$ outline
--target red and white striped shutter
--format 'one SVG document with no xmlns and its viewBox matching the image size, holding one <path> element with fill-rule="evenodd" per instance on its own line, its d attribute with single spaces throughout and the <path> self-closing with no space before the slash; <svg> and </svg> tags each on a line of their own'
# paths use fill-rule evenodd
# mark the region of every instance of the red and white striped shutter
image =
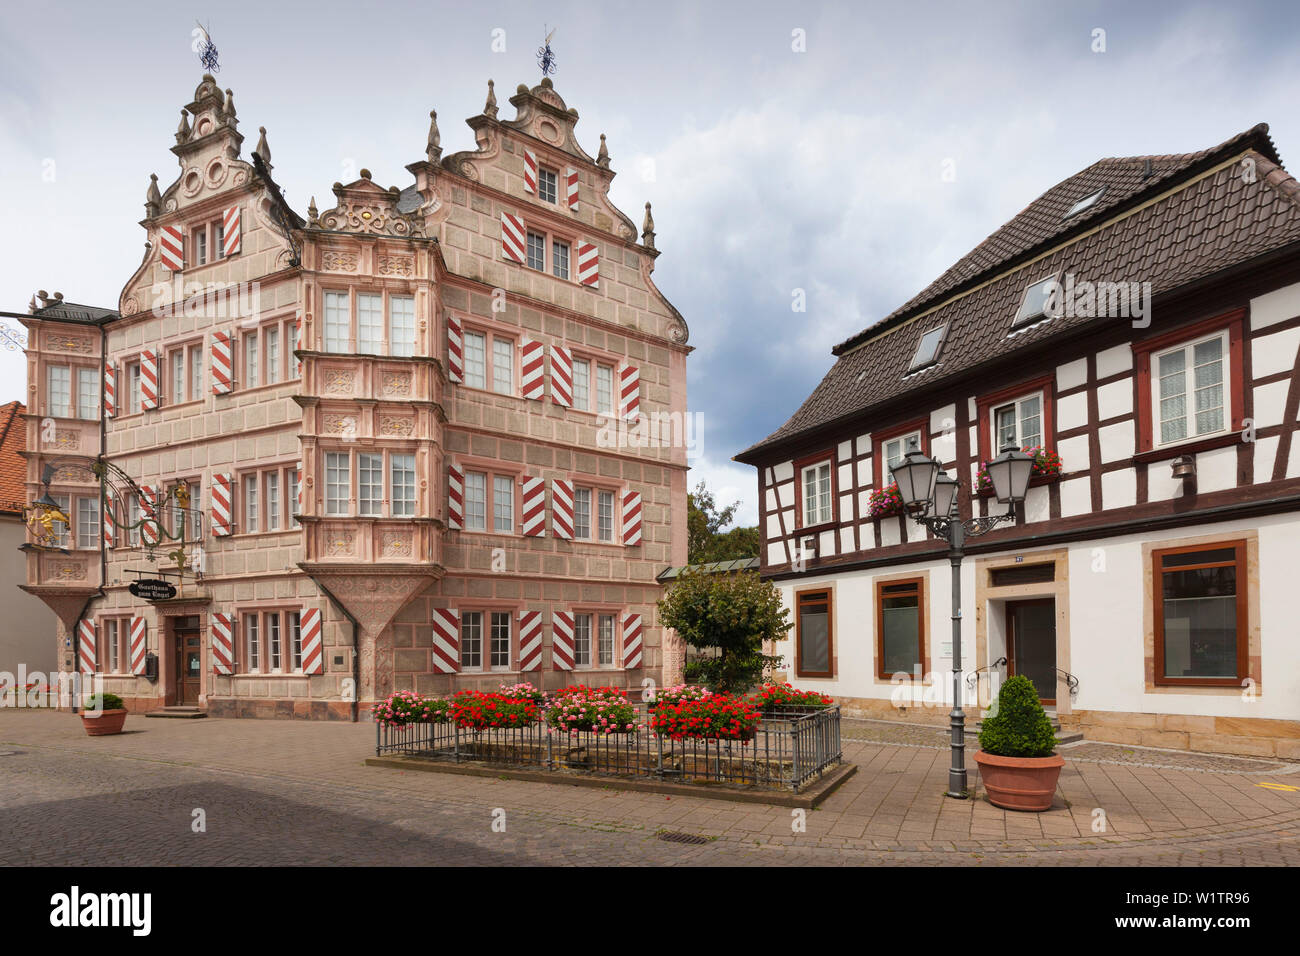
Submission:
<svg viewBox="0 0 1300 956">
<path fill-rule="evenodd" d="M 222 331 L 213 331 L 210 348 L 210 368 L 213 394 L 226 394 L 231 392 L 233 387 L 233 354 L 231 333 Z"/>
<path fill-rule="evenodd" d="M 572 481 L 560 479 L 553 479 L 551 484 L 552 496 L 552 530 L 557 538 L 572 539 L 573 535 L 574 509 L 574 490 Z"/>
<path fill-rule="evenodd" d="M 114 499 L 106 492 L 103 499 L 102 531 L 104 548 L 109 549 L 115 548 L 117 523 L 114 508 Z"/>
<path fill-rule="evenodd" d="M 635 546 L 640 544 L 642 539 L 642 499 L 640 493 L 628 491 L 623 494 L 622 524 L 623 536 L 623 542 L 625 546 Z"/>
<path fill-rule="evenodd" d="M 447 373 L 449 381 L 456 383 L 463 383 L 463 348 L 462 329 L 460 321 L 449 314 L 447 318 L 448 353 Z"/>
<path fill-rule="evenodd" d="M 623 647 L 623 668 L 628 669 L 636 669 L 642 667 L 642 620 L 641 615 L 632 613 L 625 613 L 622 617 Z"/>
<path fill-rule="evenodd" d="M 538 165 L 535 152 L 529 150 L 524 150 L 524 187 L 526 192 L 530 194 L 537 194 Z"/>
<path fill-rule="evenodd" d="M 572 167 L 568 167 L 566 172 L 567 186 L 567 204 L 570 211 L 575 213 L 579 211 L 578 180 L 578 170 Z"/>
<path fill-rule="evenodd" d="M 181 271 L 184 267 L 184 246 L 183 231 L 181 226 L 162 226 L 159 235 L 161 265 L 170 271 Z"/>
<path fill-rule="evenodd" d="M 508 213 L 502 213 L 501 217 L 502 231 L 502 248 L 504 258 L 520 263 L 525 262 L 525 247 L 526 235 L 522 218 Z"/>
<path fill-rule="evenodd" d="M 523 343 L 521 351 L 521 386 L 523 398 L 540 401 L 544 398 L 545 360 L 545 351 L 543 342 L 528 340 Z"/>
<path fill-rule="evenodd" d="M 144 675 L 146 668 L 147 640 L 147 627 L 145 617 L 132 617 L 130 621 L 129 640 L 129 658 L 130 670 L 133 675 Z"/>
<path fill-rule="evenodd" d="M 159 389 L 157 352 L 150 350 L 144 350 L 139 354 L 141 389 L 141 406 L 143 410 L 150 410 L 159 408 Z"/>
<path fill-rule="evenodd" d="M 214 536 L 228 536 L 232 534 L 232 499 L 233 477 L 231 473 L 214 473 L 211 482 L 211 514 L 210 521 Z"/>
<path fill-rule="evenodd" d="M 586 240 L 581 240 L 577 245 L 577 258 L 578 280 L 580 284 L 594 288 L 598 288 L 599 282 L 599 257 L 597 247 L 592 243 Z"/>
<path fill-rule="evenodd" d="M 146 545 L 155 545 L 159 543 L 159 530 L 156 521 L 156 497 L 155 490 L 152 486 L 142 485 L 140 489 L 140 510 L 141 514 L 140 535 L 142 543 Z"/>
<path fill-rule="evenodd" d="M 552 657 L 553 669 L 557 671 L 571 671 L 574 666 L 574 617 L 571 611 L 552 610 Z"/>
<path fill-rule="evenodd" d="M 542 657 L 542 644 L 543 628 L 541 611 L 521 611 L 519 617 L 520 671 L 531 671 L 540 668 Z"/>
<path fill-rule="evenodd" d="M 302 607 L 299 616 L 302 660 L 302 673 L 307 674 L 323 674 L 324 668 L 323 630 L 320 609 L 312 607 Z"/>
<path fill-rule="evenodd" d="M 522 514 L 522 532 L 524 536 L 545 537 L 545 481 L 539 477 L 526 477 L 521 480 Z"/>
<path fill-rule="evenodd" d="M 432 613 L 432 657 L 435 673 L 454 673 L 460 671 L 459 628 L 459 612 L 453 608 L 433 608 Z"/>
<path fill-rule="evenodd" d="M 80 619 L 77 625 L 78 666 L 81 673 L 95 673 L 97 669 L 97 651 L 95 625 L 92 619 Z"/>
<path fill-rule="evenodd" d="M 462 469 L 456 465 L 448 464 L 448 498 L 447 521 L 449 529 L 458 530 L 463 529 L 464 515 L 464 478 Z"/>
<path fill-rule="evenodd" d="M 226 209 L 223 216 L 223 254 L 226 258 L 240 252 L 241 240 L 240 210 L 238 206 L 233 206 Z"/>
<path fill-rule="evenodd" d="M 106 417 L 113 417 L 117 414 L 115 366 L 110 362 L 106 362 L 104 366 L 104 413 Z"/>
<path fill-rule="evenodd" d="M 639 368 L 625 363 L 619 366 L 619 414 L 622 419 L 634 422 L 638 420 L 640 416 L 639 376 Z"/>
<path fill-rule="evenodd" d="M 233 617 L 228 614 L 215 612 L 210 615 L 211 654 L 213 665 L 213 673 L 220 675 L 230 675 L 234 673 L 234 650 Z"/>
<path fill-rule="evenodd" d="M 572 354 L 568 348 L 563 346 L 551 346 L 551 369 L 550 388 L 552 401 L 556 404 L 567 408 L 572 406 Z"/>
</svg>

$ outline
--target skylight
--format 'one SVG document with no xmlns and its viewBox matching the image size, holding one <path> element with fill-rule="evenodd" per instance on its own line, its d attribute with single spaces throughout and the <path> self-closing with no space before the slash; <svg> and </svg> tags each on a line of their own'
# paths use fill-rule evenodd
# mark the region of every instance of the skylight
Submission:
<svg viewBox="0 0 1300 956">
<path fill-rule="evenodd" d="M 1047 309 L 1049 298 L 1057 280 L 1057 275 L 1053 274 L 1032 284 L 1026 289 L 1022 302 L 1013 322 L 1012 328 L 1017 329 L 1026 325 L 1047 317 Z"/>
<path fill-rule="evenodd" d="M 1064 217 L 1068 219 L 1090 208 L 1097 203 L 1105 192 L 1105 186 L 1091 194 L 1077 201 L 1067 212 Z"/>
<path fill-rule="evenodd" d="M 924 332 L 921 336 L 915 353 L 908 371 L 911 372 L 930 365 L 936 361 L 938 352 L 946 331 L 946 325 L 942 325 Z"/>
</svg>

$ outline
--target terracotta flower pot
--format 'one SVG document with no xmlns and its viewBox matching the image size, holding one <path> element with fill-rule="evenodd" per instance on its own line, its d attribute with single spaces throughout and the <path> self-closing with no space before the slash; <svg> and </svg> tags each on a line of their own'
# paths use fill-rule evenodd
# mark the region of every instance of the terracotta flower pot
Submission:
<svg viewBox="0 0 1300 956">
<path fill-rule="evenodd" d="M 1064 758 L 1058 754 L 1035 758 L 1008 757 L 990 754 L 980 750 L 975 753 L 974 758 L 980 769 L 982 779 L 990 802 L 999 807 L 1012 810 L 1039 812 L 1050 809 L 1061 769 L 1064 765 Z"/>
<path fill-rule="evenodd" d="M 88 715 L 84 713 L 81 716 L 83 726 L 89 736 L 111 735 L 121 733 L 128 711 L 124 709 L 115 709 L 111 710 L 104 710 L 96 714 Z"/>
</svg>

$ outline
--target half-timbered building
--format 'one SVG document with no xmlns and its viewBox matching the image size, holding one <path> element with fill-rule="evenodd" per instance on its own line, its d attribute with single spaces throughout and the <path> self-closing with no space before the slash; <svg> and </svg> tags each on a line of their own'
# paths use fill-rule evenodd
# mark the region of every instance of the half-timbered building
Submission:
<svg viewBox="0 0 1300 956">
<path fill-rule="evenodd" d="M 349 717 L 396 690 L 447 692 L 530 680 L 541 687 L 583 682 L 639 688 L 675 666 L 654 616 L 658 570 L 685 561 L 686 453 L 682 443 L 645 440 L 645 421 L 685 417 L 687 324 L 649 278 L 658 255 L 648 209 L 644 234 L 607 197 L 614 176 L 603 139 L 592 157 L 574 135 L 578 118 L 546 79 L 511 96 L 515 118 L 500 118 L 491 82 L 483 111 L 468 121 L 475 147 L 444 157 L 435 113 L 406 188 L 380 186 L 367 169 L 354 182 L 333 184 L 333 202 L 293 210 L 275 183 L 266 130 L 246 157 L 232 95 L 206 74 L 182 113 L 172 149 L 180 168 L 175 181 L 147 192 L 145 255 L 114 310 L 35 306 L 24 319 L 30 330 L 27 500 L 61 494 L 77 527 L 29 551 L 26 587 L 57 610 L 61 664 L 98 675 L 135 710 L 190 706 L 215 715 Z M 100 508 L 100 486 L 84 465 L 101 452 L 143 492 Z M 177 597 L 147 602 L 129 592 L 133 578 L 179 569 Z M 159 495 L 181 486 L 194 513 L 156 514 Z"/>
<path fill-rule="evenodd" d="M 1038 451 L 1034 479 L 1014 521 L 969 542 L 962 570 L 962 667 L 983 703 L 1007 674 L 1029 675 L 1062 724 L 1095 739 L 1235 753 L 1300 757 L 1300 647 L 1292 592 L 1300 564 L 1300 363 L 1300 191 L 1261 125 L 1212 148 L 1189 154 L 1103 159 L 1049 189 L 896 312 L 834 348 L 835 362 L 817 389 L 779 430 L 736 457 L 758 469 L 764 574 L 780 586 L 795 623 L 781 650 L 793 684 L 833 694 L 860 713 L 942 720 L 951 670 L 950 570 L 945 547 L 902 513 L 889 490 L 891 468 L 915 444 L 961 482 L 960 513 L 965 519 L 1006 510 L 986 491 L 980 468 L 1008 444 Z"/>
</svg>

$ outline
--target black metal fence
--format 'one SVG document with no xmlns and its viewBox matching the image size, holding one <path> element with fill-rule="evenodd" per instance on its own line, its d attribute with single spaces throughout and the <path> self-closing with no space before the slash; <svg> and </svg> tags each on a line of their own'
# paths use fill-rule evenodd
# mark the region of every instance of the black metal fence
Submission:
<svg viewBox="0 0 1300 956">
<path fill-rule="evenodd" d="M 653 778 L 668 781 L 797 791 L 842 761 L 839 706 L 816 711 L 766 714 L 750 740 L 689 739 L 673 740 L 646 729 L 618 734 L 556 730 L 541 722 L 519 728 L 464 729 L 450 723 L 417 723 L 394 727 L 377 725 L 376 755 L 404 755 L 457 762 L 473 762 L 562 773 L 580 773 Z"/>
</svg>

